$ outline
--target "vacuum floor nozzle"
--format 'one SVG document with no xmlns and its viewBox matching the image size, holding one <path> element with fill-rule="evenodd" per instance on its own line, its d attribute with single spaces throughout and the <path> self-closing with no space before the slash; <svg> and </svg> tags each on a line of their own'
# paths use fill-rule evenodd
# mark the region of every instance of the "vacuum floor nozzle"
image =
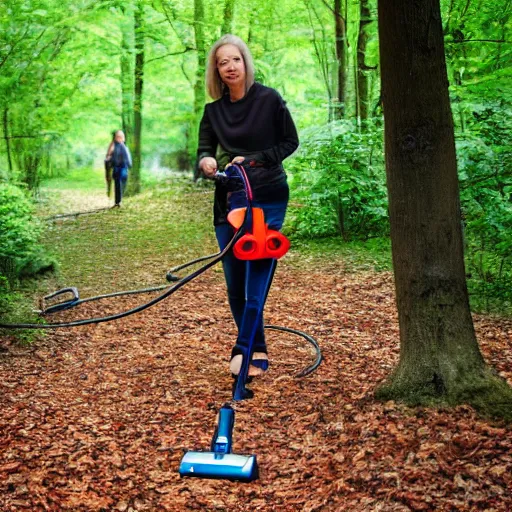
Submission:
<svg viewBox="0 0 512 512">
<path fill-rule="evenodd" d="M 249 482 L 258 479 L 258 468 L 255 454 L 247 456 L 232 454 L 220 454 L 213 452 L 196 452 L 190 451 L 185 454 L 180 464 L 179 473 L 181 477 L 194 477 L 214 479 L 222 479 Z"/>
<path fill-rule="evenodd" d="M 229 404 L 225 404 L 220 410 L 218 424 L 211 443 L 211 452 L 190 451 L 185 454 L 180 464 L 179 473 L 181 477 L 194 477 L 214 479 L 223 479 L 249 482 L 257 479 L 259 475 L 257 461 L 255 455 L 244 456 L 231 453 L 232 441 L 232 433 L 234 425 L 234 411 Z"/>
</svg>

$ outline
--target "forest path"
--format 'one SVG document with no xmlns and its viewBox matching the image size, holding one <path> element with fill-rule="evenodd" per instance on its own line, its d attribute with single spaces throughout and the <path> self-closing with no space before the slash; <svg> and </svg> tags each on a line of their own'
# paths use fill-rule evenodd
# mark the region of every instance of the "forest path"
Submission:
<svg viewBox="0 0 512 512">
<path fill-rule="evenodd" d="M 234 453 L 258 455 L 260 480 L 247 484 L 211 480 L 179 479 L 178 468 L 185 449 L 208 450 L 219 406 L 230 399 L 232 381 L 228 371 L 228 356 L 236 334 L 227 306 L 222 273 L 216 268 L 207 272 L 168 299 L 143 312 L 119 321 L 50 332 L 27 349 L 14 344 L 10 338 L 0 338 L 0 397 L 2 413 L 0 420 L 0 511 L 186 511 L 190 510 L 263 511 L 342 511 L 477 510 L 512 511 L 512 430 L 478 418 L 468 406 L 449 410 L 410 409 L 394 402 L 378 403 L 371 393 L 397 363 L 399 340 L 391 273 L 349 273 L 340 261 L 291 257 L 280 262 L 266 309 L 266 323 L 302 330 L 318 339 L 325 360 L 313 374 L 300 380 L 294 376 L 315 359 L 311 348 L 304 339 L 283 332 L 268 332 L 271 369 L 251 385 L 256 397 L 238 404 L 234 434 Z M 475 324 L 485 359 L 512 383 L 512 321 L 476 316 Z M 141 304 L 147 297 L 133 296 L 94 302 L 54 315 L 56 321 L 105 315 Z"/>
</svg>

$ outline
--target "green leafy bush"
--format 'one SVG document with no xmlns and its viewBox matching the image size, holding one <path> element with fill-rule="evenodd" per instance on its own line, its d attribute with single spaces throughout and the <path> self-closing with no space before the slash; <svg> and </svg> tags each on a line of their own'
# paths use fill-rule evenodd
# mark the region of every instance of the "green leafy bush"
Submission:
<svg viewBox="0 0 512 512">
<path fill-rule="evenodd" d="M 54 268 L 54 263 L 44 252 L 39 242 L 42 231 L 42 227 L 33 216 L 33 205 L 22 189 L 10 184 L 3 184 L 0 188 L 0 279 L 3 279 L 3 290 L 7 282 L 11 287 L 19 278 L 36 274 L 42 271 Z"/>
<path fill-rule="evenodd" d="M 300 153 L 287 164 L 291 188 L 291 199 L 287 224 L 288 234 L 299 239 L 315 239 L 341 236 L 346 241 L 364 240 L 388 235 L 389 229 L 383 148 L 382 128 L 376 123 L 370 124 L 365 131 L 358 131 L 355 125 L 347 120 L 303 133 Z M 471 104 L 472 119 L 467 120 L 466 131 L 457 135 L 457 150 L 468 284 L 472 305 L 475 310 L 512 312 L 512 185 L 512 172 L 509 164 L 512 160 L 512 106 L 502 99 L 499 103 Z"/>
<path fill-rule="evenodd" d="M 512 311 L 512 219 L 512 171 L 509 166 L 512 159 L 512 108 L 502 103 L 493 107 L 474 105 L 474 126 L 470 126 L 471 130 L 458 136 L 457 148 L 466 252 L 466 269 L 469 277 L 468 285 L 474 308 L 482 310 Z"/>
<path fill-rule="evenodd" d="M 289 230 L 298 237 L 317 238 L 339 235 L 346 241 L 353 240 L 363 240 L 388 234 L 387 197 L 383 156 L 382 128 L 375 123 L 369 124 L 365 130 L 359 130 L 354 122 L 344 121 L 325 126 L 307 134 L 302 142 L 300 154 L 288 163 L 292 196 L 290 207 Z"/>
</svg>

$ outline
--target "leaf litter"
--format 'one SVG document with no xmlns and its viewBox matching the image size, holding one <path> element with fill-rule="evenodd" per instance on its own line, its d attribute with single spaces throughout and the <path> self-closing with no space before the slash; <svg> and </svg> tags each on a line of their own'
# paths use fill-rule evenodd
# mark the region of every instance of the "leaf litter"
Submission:
<svg viewBox="0 0 512 512">
<path fill-rule="evenodd" d="M 27 349 L 16 345 L 10 337 L 1 337 L 0 378 L 2 414 L 0 420 L 0 511 L 215 511 L 512 511 L 512 428 L 481 419 L 466 405 L 451 409 L 409 408 L 395 402 L 377 403 L 372 392 L 398 362 L 399 336 L 391 273 L 347 273 L 335 266 L 300 269 L 284 260 L 279 266 L 266 309 L 266 323 L 301 330 L 313 336 L 321 347 L 324 360 L 315 373 L 300 379 L 294 376 L 314 361 L 314 351 L 304 339 L 285 332 L 267 331 L 271 365 L 267 374 L 251 383 L 255 398 L 237 404 L 233 452 L 258 455 L 260 479 L 250 483 L 180 478 L 177 470 L 185 450 L 208 450 L 219 408 L 232 397 L 228 358 L 236 335 L 227 304 L 222 273 L 207 272 L 170 298 L 141 313 L 119 321 L 50 332 Z M 512 384 L 512 320 L 475 315 L 475 326 L 485 359 Z M 130 296 L 84 304 L 76 309 L 55 314 L 56 321 L 99 316 L 139 305 L 146 296 Z"/>
</svg>

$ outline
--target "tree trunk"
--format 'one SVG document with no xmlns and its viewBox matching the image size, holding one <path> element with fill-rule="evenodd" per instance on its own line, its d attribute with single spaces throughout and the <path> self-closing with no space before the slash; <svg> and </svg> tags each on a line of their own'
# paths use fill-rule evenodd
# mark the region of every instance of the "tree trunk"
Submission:
<svg viewBox="0 0 512 512">
<path fill-rule="evenodd" d="M 12 163 L 11 150 L 9 135 L 9 121 L 8 116 L 9 110 L 6 105 L 3 112 L 3 130 L 6 148 L 7 160 L 8 162 L 9 176 L 12 177 L 13 167 Z"/>
<path fill-rule="evenodd" d="M 195 162 L 197 149 L 197 135 L 199 127 L 200 118 L 205 104 L 205 80 L 206 58 L 205 43 L 204 24 L 205 20 L 203 0 L 194 0 L 194 23 L 195 43 L 197 54 L 197 64 L 194 85 L 194 98 L 193 115 L 191 123 L 191 132 L 193 135 L 190 139 L 189 152 L 192 162 Z M 194 181 L 199 178 L 199 172 L 194 165 Z"/>
<path fill-rule="evenodd" d="M 135 41 L 135 62 L 134 85 L 134 110 L 133 117 L 134 121 L 133 148 L 133 166 L 131 170 L 128 189 L 128 194 L 136 194 L 140 192 L 141 188 L 141 143 L 142 121 L 143 88 L 144 78 L 144 4 L 142 0 L 138 0 L 134 13 Z"/>
<path fill-rule="evenodd" d="M 369 37 L 367 27 L 373 21 L 371 18 L 368 0 L 360 0 L 360 16 L 358 37 L 357 46 L 357 97 L 358 101 L 357 106 L 357 118 L 364 122 L 368 117 L 368 104 L 369 100 L 368 95 L 368 68 L 365 63 L 367 43 Z"/>
<path fill-rule="evenodd" d="M 23 155 L 23 173 L 21 181 L 26 184 L 28 188 L 33 194 L 37 193 L 40 182 L 39 168 L 41 161 L 41 150 L 38 145 Z"/>
<path fill-rule="evenodd" d="M 337 120 L 343 118 L 345 113 L 345 97 L 346 75 L 346 48 L 347 44 L 346 25 L 346 20 L 343 16 L 341 4 L 341 0 L 334 0 L 334 12 L 333 10 L 335 25 L 335 45 L 337 65 L 337 87 L 336 104 L 334 112 L 334 116 Z"/>
<path fill-rule="evenodd" d="M 225 0 L 223 24 L 222 23 L 221 35 L 231 33 L 232 29 L 233 16 L 234 12 L 235 0 Z"/>
<path fill-rule="evenodd" d="M 304 1 L 307 9 L 311 30 L 312 43 L 322 76 L 327 95 L 328 115 L 328 122 L 331 122 L 334 118 L 334 110 L 332 78 L 331 68 L 330 66 L 332 49 L 330 43 L 328 43 L 325 28 L 312 2 Z M 319 29 L 323 38 L 319 39 L 316 38 L 315 18 L 318 23 Z"/>
<path fill-rule="evenodd" d="M 124 19 L 121 27 L 122 35 L 120 65 L 121 74 L 120 80 L 122 99 L 122 129 L 125 134 L 127 144 L 133 149 L 134 117 L 134 21 L 133 6 L 131 2 L 126 2 L 123 7 Z"/>
<path fill-rule="evenodd" d="M 385 130 L 385 151 L 395 286 L 400 329 L 400 360 L 397 368 L 377 394 L 382 399 L 400 399 L 412 404 L 446 403 L 450 404 L 469 403 L 488 414 L 512 417 L 512 390 L 486 367 L 479 349 L 472 322 L 465 279 L 457 172 L 452 115 L 450 109 L 439 1 L 379 0 L 379 31 Z"/>
</svg>

